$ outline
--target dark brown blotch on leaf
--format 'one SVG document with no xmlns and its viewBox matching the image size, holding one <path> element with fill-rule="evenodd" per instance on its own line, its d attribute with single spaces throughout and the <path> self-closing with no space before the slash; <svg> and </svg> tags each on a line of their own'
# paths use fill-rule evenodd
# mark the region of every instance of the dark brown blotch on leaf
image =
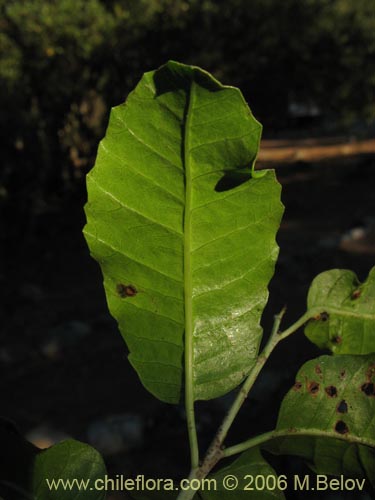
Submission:
<svg viewBox="0 0 375 500">
<path fill-rule="evenodd" d="M 348 411 L 348 406 L 345 400 L 342 400 L 337 406 L 337 412 L 340 413 L 347 413 Z"/>
<path fill-rule="evenodd" d="M 320 316 L 321 321 L 325 322 L 326 321 L 329 319 L 329 314 L 326 312 L 322 312 Z"/>
<path fill-rule="evenodd" d="M 339 335 L 337 335 L 332 338 L 332 343 L 338 345 L 342 343 L 342 337 Z"/>
<path fill-rule="evenodd" d="M 136 288 L 132 285 L 126 285 L 119 283 L 121 284 L 117 284 L 116 289 L 117 293 L 121 298 L 132 297 L 136 295 L 138 293 Z"/>
<path fill-rule="evenodd" d="M 317 394 L 319 390 L 319 383 L 315 381 L 309 381 L 307 387 L 308 392 L 309 392 L 313 395 Z"/>
<path fill-rule="evenodd" d="M 325 391 L 328 396 L 334 398 L 332 397 L 337 397 L 337 391 L 336 387 L 331 385 L 325 388 Z"/>
<path fill-rule="evenodd" d="M 362 392 L 368 396 L 372 396 L 375 397 L 375 384 L 371 382 L 365 382 L 361 387 Z"/>
<path fill-rule="evenodd" d="M 358 289 L 354 291 L 353 292 L 351 297 L 353 301 L 354 300 L 358 299 L 361 295 L 361 291 L 362 290 Z"/>
<path fill-rule="evenodd" d="M 296 391 L 300 390 L 302 387 L 302 383 L 298 381 L 294 384 L 293 389 Z"/>
<path fill-rule="evenodd" d="M 323 322 L 328 320 L 329 318 L 329 314 L 326 312 L 322 312 L 313 317 L 314 320 L 319 321 L 319 320 L 323 321 Z"/>
<path fill-rule="evenodd" d="M 341 420 L 340 420 L 336 422 L 335 427 L 335 431 L 338 433 L 343 435 L 349 433 L 349 429 L 345 422 L 344 422 Z"/>
</svg>

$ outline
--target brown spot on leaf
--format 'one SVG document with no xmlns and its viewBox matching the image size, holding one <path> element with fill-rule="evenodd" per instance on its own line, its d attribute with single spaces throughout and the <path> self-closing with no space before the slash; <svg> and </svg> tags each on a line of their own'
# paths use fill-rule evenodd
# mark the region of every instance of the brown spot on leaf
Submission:
<svg viewBox="0 0 375 500">
<path fill-rule="evenodd" d="M 136 288 L 132 285 L 125 285 L 120 283 L 116 285 L 116 289 L 117 293 L 121 298 L 132 297 L 136 295 L 138 293 Z"/>
<path fill-rule="evenodd" d="M 345 378 L 346 372 L 347 371 L 343 370 L 340 372 L 340 378 L 343 379 Z"/>
<path fill-rule="evenodd" d="M 337 397 L 337 391 L 336 387 L 331 385 L 325 388 L 325 391 L 329 397 Z"/>
<path fill-rule="evenodd" d="M 307 386 L 307 390 L 313 395 L 317 394 L 319 390 L 319 383 L 315 381 L 310 381 Z"/>
<path fill-rule="evenodd" d="M 345 422 L 344 422 L 341 420 L 340 420 L 336 422 L 335 427 L 335 431 L 338 433 L 343 435 L 349 433 L 349 429 Z"/>
<path fill-rule="evenodd" d="M 338 345 L 342 343 L 342 337 L 339 335 L 337 335 L 332 338 L 332 343 Z"/>
<path fill-rule="evenodd" d="M 361 291 L 362 290 L 358 289 L 354 291 L 353 290 L 352 297 L 351 295 L 352 300 L 358 299 L 361 295 Z"/>
<path fill-rule="evenodd" d="M 302 386 L 302 383 L 298 381 L 294 384 L 293 389 L 296 391 L 300 390 Z"/>
<path fill-rule="evenodd" d="M 322 321 L 327 321 L 329 317 L 328 313 L 327 312 L 323 312 L 314 316 L 313 319 L 317 321 L 321 320 Z"/>
<path fill-rule="evenodd" d="M 338 404 L 336 409 L 338 413 L 347 413 L 348 411 L 348 406 L 345 400 L 343 400 Z"/>
<path fill-rule="evenodd" d="M 315 370 L 315 371 L 318 375 L 322 374 L 322 370 L 320 366 L 321 365 L 316 365 Z"/>
<path fill-rule="evenodd" d="M 365 382 L 361 387 L 362 392 L 364 392 L 367 396 L 371 396 L 375 397 L 375 384 L 371 382 Z"/>
</svg>

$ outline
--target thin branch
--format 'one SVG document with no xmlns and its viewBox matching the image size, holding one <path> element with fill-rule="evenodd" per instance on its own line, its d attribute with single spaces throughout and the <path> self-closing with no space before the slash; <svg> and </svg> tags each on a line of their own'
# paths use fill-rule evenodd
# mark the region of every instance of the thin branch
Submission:
<svg viewBox="0 0 375 500">
<path fill-rule="evenodd" d="M 203 462 L 200 467 L 192 467 L 189 478 L 200 479 L 205 478 L 217 463 L 225 456 L 231 456 L 227 453 L 234 450 L 233 454 L 238 453 L 237 449 L 246 443 L 252 446 L 257 438 L 262 439 L 262 436 L 267 436 L 267 434 L 259 436 L 236 446 L 223 451 L 223 444 L 226 437 L 232 424 L 249 393 L 260 372 L 276 346 L 279 342 L 298 330 L 302 326 L 310 319 L 322 313 L 321 309 L 317 310 L 313 309 L 307 312 L 292 325 L 283 332 L 279 333 L 279 328 L 283 317 L 285 313 L 285 307 L 281 312 L 274 316 L 274 321 L 270 337 L 266 345 L 256 361 L 247 378 L 243 384 L 237 396 L 217 432 L 207 452 Z M 178 500 L 191 500 L 197 491 L 191 490 L 186 490 L 179 493 Z"/>
<path fill-rule="evenodd" d="M 312 309 L 305 312 L 303 316 L 300 317 L 297 321 L 284 331 L 279 333 L 278 338 L 279 342 L 280 341 L 284 339 L 290 335 L 294 333 L 301 327 L 309 320 L 314 317 L 318 315 L 322 312 L 322 308 L 318 309 Z"/>
<path fill-rule="evenodd" d="M 274 322 L 271 335 L 265 347 L 262 352 L 258 357 L 256 362 L 238 393 L 236 398 L 232 405 L 209 448 L 204 461 L 201 467 L 204 477 L 222 457 L 222 445 L 232 424 L 244 402 L 247 397 L 249 392 L 263 367 L 280 338 L 278 331 L 282 318 L 285 312 L 285 307 L 279 314 L 274 316 Z"/>
</svg>

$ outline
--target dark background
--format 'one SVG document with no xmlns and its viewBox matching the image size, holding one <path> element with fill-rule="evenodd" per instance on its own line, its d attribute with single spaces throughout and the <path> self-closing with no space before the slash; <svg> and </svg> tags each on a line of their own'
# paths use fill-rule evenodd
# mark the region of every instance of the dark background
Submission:
<svg viewBox="0 0 375 500">
<path fill-rule="evenodd" d="M 46 2 L 42 0 L 0 0 L 0 115 L 1 139 L 0 194 L 1 251 L 0 414 L 10 419 L 37 444 L 56 441 L 63 434 L 87 441 L 92 424 L 117 414 L 134 417 L 142 430 L 140 440 L 106 456 L 110 472 L 131 475 L 141 473 L 155 477 L 179 477 L 188 470 L 188 452 L 183 409 L 160 404 L 144 390 L 126 359 L 126 347 L 107 311 L 98 265 L 91 259 L 81 233 L 84 223 L 85 175 L 93 165 L 99 139 L 104 135 L 110 108 L 122 102 L 144 72 L 153 69 L 170 59 L 201 66 L 224 83 L 240 87 L 256 117 L 264 124 L 264 134 L 259 167 L 276 167 L 287 211 L 279 233 L 280 257 L 263 321 L 268 332 L 274 314 L 287 304 L 286 325 L 304 312 L 306 292 L 315 274 L 332 267 L 351 268 L 363 279 L 374 262 L 375 238 L 374 101 L 375 79 L 375 6 L 369 0 L 191 0 L 139 0 L 135 1 L 65 0 Z M 234 441 L 272 427 L 277 416 L 277 408 L 301 363 L 319 353 L 300 333 L 278 348 L 242 412 L 230 439 Z M 230 396 L 217 402 L 198 404 L 198 421 L 203 444 L 207 445 L 227 406 Z M 121 432 L 131 441 L 131 428 Z"/>
</svg>

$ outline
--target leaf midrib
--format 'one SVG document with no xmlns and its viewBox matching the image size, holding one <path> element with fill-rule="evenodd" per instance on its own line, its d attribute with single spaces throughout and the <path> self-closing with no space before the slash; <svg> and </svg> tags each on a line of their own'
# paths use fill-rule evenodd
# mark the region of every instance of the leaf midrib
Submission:
<svg viewBox="0 0 375 500">
<path fill-rule="evenodd" d="M 184 221 L 184 281 L 185 315 L 185 379 L 186 401 L 191 403 L 194 401 L 193 378 L 193 329 L 192 306 L 192 286 L 191 263 L 191 194 L 192 182 L 189 145 L 190 141 L 190 126 L 193 103 L 193 93 L 194 81 L 192 81 L 190 87 L 189 93 L 187 93 L 186 113 L 184 119 L 183 149 L 184 159 L 183 157 L 185 177 L 185 198 Z"/>
<path fill-rule="evenodd" d="M 198 467 L 199 463 L 199 452 L 197 434 L 195 420 L 194 405 L 195 399 L 193 379 L 193 363 L 194 359 L 193 350 L 193 336 L 192 291 L 191 254 L 191 202 L 192 180 L 190 160 L 190 129 L 193 105 L 194 85 L 194 79 L 192 79 L 187 97 L 184 119 L 183 148 L 183 159 L 185 175 L 185 201 L 184 224 L 184 271 L 185 327 L 185 367 L 185 404 L 188 427 L 189 440 L 191 452 L 191 462 L 192 470 Z"/>
<path fill-rule="evenodd" d="M 342 309 L 329 306 L 324 308 L 323 304 L 320 308 L 316 306 L 310 310 L 319 310 L 323 311 L 323 310 L 330 314 L 334 314 L 339 316 L 343 316 L 353 318 L 364 320 L 370 320 L 374 321 L 375 319 L 375 313 L 362 313 L 361 311 L 357 312 L 352 310 L 345 309 L 344 306 Z"/>
</svg>

